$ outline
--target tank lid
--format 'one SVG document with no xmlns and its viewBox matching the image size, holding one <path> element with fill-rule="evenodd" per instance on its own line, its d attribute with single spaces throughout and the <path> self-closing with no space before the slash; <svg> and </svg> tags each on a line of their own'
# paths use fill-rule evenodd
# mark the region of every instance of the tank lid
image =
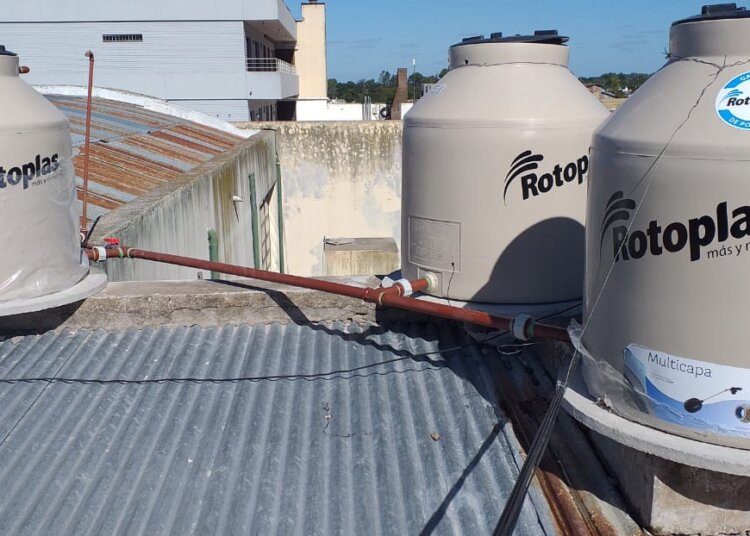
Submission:
<svg viewBox="0 0 750 536">
<path fill-rule="evenodd" d="M 722 3 L 718 4 L 703 5 L 700 14 L 673 22 L 672 26 L 674 26 L 686 23 L 716 20 L 746 18 L 750 17 L 750 11 L 747 11 L 746 7 L 737 7 L 737 3 Z"/>
<path fill-rule="evenodd" d="M 13 52 L 6 50 L 5 46 L 4 45 L 0 45 L 0 56 L 17 56 L 17 54 Z"/>
<path fill-rule="evenodd" d="M 558 30 L 536 30 L 533 35 L 516 35 L 503 37 L 502 32 L 496 32 L 491 34 L 488 39 L 481 35 L 465 38 L 459 43 L 455 44 L 451 48 L 459 46 L 489 43 L 532 43 L 561 45 L 565 44 L 570 38 L 558 35 Z"/>
</svg>

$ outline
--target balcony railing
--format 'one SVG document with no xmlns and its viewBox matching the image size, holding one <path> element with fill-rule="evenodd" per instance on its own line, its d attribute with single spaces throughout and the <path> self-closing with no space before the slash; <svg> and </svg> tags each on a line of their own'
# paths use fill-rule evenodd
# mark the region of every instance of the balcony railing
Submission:
<svg viewBox="0 0 750 536">
<path fill-rule="evenodd" d="M 282 60 L 275 58 L 247 58 L 247 70 L 253 72 L 279 72 L 288 74 L 297 75 L 297 71 L 295 66 Z"/>
</svg>

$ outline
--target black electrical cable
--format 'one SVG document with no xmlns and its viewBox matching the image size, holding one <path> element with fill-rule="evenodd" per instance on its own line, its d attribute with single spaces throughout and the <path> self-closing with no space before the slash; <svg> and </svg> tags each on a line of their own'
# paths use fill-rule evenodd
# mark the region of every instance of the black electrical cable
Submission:
<svg viewBox="0 0 750 536">
<path fill-rule="evenodd" d="M 85 249 L 88 245 L 89 240 L 93 233 L 99 221 L 102 217 L 101 215 L 95 219 L 87 233 L 86 236 L 85 240 L 82 242 L 81 247 Z"/>
<path fill-rule="evenodd" d="M 580 359 L 580 354 L 576 350 L 565 373 L 558 378 L 555 392 L 549 407 L 529 450 L 528 454 L 502 513 L 493 533 L 494 536 L 511 536 L 517 523 L 518 518 L 531 481 L 549 442 L 569 380 Z"/>
<path fill-rule="evenodd" d="M 56 376 L 48 377 L 12 377 L 0 378 L 0 384 L 35 383 L 92 384 L 100 385 L 117 384 L 123 385 L 128 384 L 142 385 L 172 383 L 230 383 L 245 382 L 308 381 L 361 378 L 371 376 L 382 376 L 394 373 L 438 371 L 448 366 L 443 362 L 432 362 L 425 367 L 399 370 L 392 369 L 384 371 L 378 371 L 366 374 L 360 372 L 381 366 L 434 355 L 443 355 L 483 344 L 508 332 L 495 333 L 481 341 L 472 341 L 468 343 L 418 354 L 413 354 L 347 369 L 337 369 L 318 373 L 256 376 L 218 377 L 166 377 L 147 379 L 108 379 L 61 377 Z"/>
<path fill-rule="evenodd" d="M 536 319 L 535 318 L 535 322 L 538 322 L 552 318 L 568 312 L 582 306 L 582 302 L 578 302 L 562 310 L 551 313 Z"/>
</svg>

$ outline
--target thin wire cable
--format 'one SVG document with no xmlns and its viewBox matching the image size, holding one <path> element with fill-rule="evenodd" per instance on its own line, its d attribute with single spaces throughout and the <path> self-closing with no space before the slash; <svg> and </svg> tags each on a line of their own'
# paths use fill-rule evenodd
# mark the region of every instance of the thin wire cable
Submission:
<svg viewBox="0 0 750 536">
<path fill-rule="evenodd" d="M 497 536 L 511 536 L 515 528 L 522 505 L 532 478 L 547 447 L 570 377 L 580 361 L 581 353 L 576 350 L 562 379 L 558 379 L 556 390 L 546 414 L 533 441 L 518 477 L 493 534 Z M 681 129 L 685 126 L 709 89 L 718 79 L 719 75 L 727 67 L 725 56 L 723 66 L 706 63 L 718 68 L 711 80 L 706 84 L 689 110 L 684 120 L 679 123 L 667 141 L 631 191 L 630 196 L 645 181 L 649 178 L 626 230 L 626 234 L 629 233 L 654 181 L 652 173 Z M 582 337 L 594 317 L 598 305 L 612 274 L 616 260 L 615 256 L 609 265 L 606 276 L 582 327 L 580 335 Z M 730 65 L 737 66 L 748 62 L 744 61 Z M 675 61 L 690 61 L 679 59 Z"/>
<path fill-rule="evenodd" d="M 651 178 L 647 183 L 626 229 L 626 235 L 629 233 L 654 182 L 654 176 L 652 172 L 656 167 L 677 135 L 690 119 L 694 111 L 699 105 L 708 90 L 717 80 L 722 71 L 729 68 L 749 63 L 750 60 L 739 61 L 729 65 L 725 64 L 727 58 L 725 55 L 723 65 L 700 61 L 690 58 L 679 58 L 674 61 L 693 61 L 718 68 L 710 81 L 706 84 L 689 110 L 684 119 L 675 129 L 655 158 L 631 190 L 630 195 L 650 176 Z M 580 331 L 580 337 L 582 338 L 592 321 L 598 306 L 613 272 L 616 261 L 615 256 L 610 263 L 604 280 Z"/>
<path fill-rule="evenodd" d="M 56 376 L 46 377 L 22 377 L 0 378 L 0 384 L 35 383 L 92 384 L 102 385 L 117 384 L 123 385 L 132 384 L 140 385 L 174 383 L 221 383 L 294 381 L 343 380 L 373 376 L 382 376 L 395 373 L 437 371 L 449 366 L 445 361 L 438 361 L 424 367 L 418 368 L 398 370 L 393 369 L 369 374 L 357 374 L 361 371 L 408 360 L 412 360 L 433 355 L 442 355 L 477 346 L 499 336 L 496 332 L 482 341 L 472 341 L 464 344 L 442 349 L 400 357 L 347 369 L 338 369 L 325 372 L 304 374 L 248 376 L 229 377 L 225 378 L 217 377 L 167 377 L 147 379 L 120 379 L 70 378 Z M 393 351 L 405 351 L 397 348 Z"/>
</svg>

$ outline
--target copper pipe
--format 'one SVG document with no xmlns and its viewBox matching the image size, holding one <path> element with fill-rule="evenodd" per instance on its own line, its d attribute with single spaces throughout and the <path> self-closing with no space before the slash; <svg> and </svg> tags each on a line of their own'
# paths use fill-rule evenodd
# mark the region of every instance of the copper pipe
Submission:
<svg viewBox="0 0 750 536">
<path fill-rule="evenodd" d="M 89 58 L 89 67 L 88 86 L 86 116 L 85 130 L 84 151 L 82 202 L 81 232 L 82 238 L 82 242 L 85 242 L 87 238 L 87 232 L 88 221 L 87 214 L 88 192 L 89 166 L 90 144 L 92 97 L 94 65 L 95 60 L 93 52 L 89 50 L 84 55 Z"/>
<path fill-rule="evenodd" d="M 121 247 L 105 249 L 107 258 L 137 258 L 170 264 L 189 267 L 288 285 L 352 297 L 379 304 L 386 295 L 400 296 L 403 290 L 400 284 L 387 288 L 357 287 L 339 283 L 239 266 L 143 250 L 122 246 Z M 100 261 L 100 249 L 88 249 L 87 254 L 92 261 Z M 418 288 L 426 288 L 427 282 L 421 283 L 416 281 L 412 284 Z"/>
<path fill-rule="evenodd" d="M 513 331 L 513 323 L 516 319 L 494 315 L 485 312 L 459 308 L 443 304 L 424 301 L 402 296 L 403 288 L 399 291 L 395 286 L 387 289 L 381 288 L 362 288 L 344 284 L 239 266 L 131 248 L 125 246 L 111 249 L 97 248 L 87 250 L 88 257 L 94 261 L 99 261 L 102 251 L 109 258 L 138 258 L 158 262 L 189 267 L 316 290 L 361 299 L 367 302 L 398 308 L 428 315 L 466 322 L 502 331 Z M 566 329 L 532 322 L 528 322 L 523 326 L 526 337 L 534 336 L 546 339 L 566 342 L 570 340 Z M 418 280 L 411 283 L 414 288 L 426 289 L 428 284 L 427 280 Z"/>
<path fill-rule="evenodd" d="M 404 296 L 405 292 L 404 286 L 400 282 L 396 282 L 390 287 L 378 287 L 379 289 L 383 289 L 385 294 L 395 294 L 400 296 Z M 429 286 L 429 282 L 425 279 L 418 279 L 410 282 L 412 292 L 421 292 L 427 290 Z"/>
</svg>

